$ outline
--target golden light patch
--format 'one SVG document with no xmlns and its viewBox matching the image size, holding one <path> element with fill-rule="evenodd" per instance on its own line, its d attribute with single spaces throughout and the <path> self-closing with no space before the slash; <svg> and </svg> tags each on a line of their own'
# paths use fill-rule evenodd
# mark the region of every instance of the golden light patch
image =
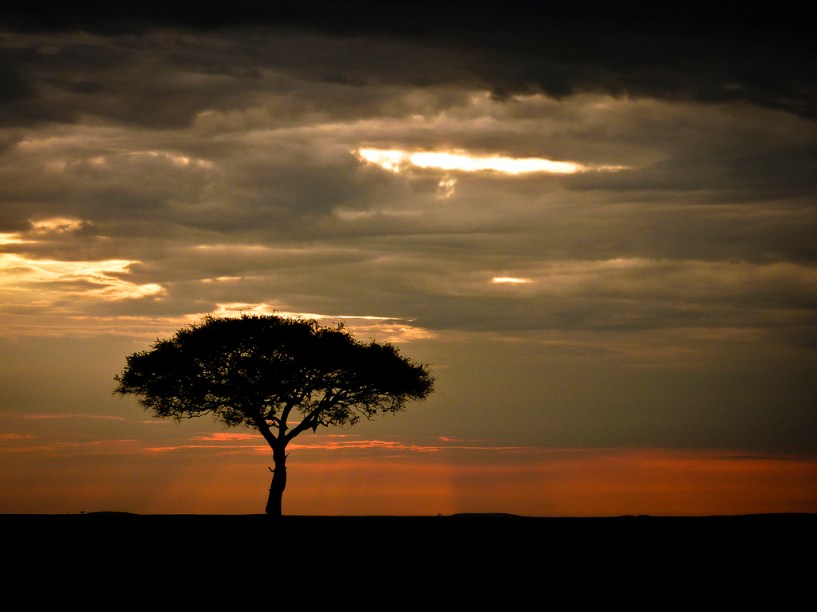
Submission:
<svg viewBox="0 0 817 612">
<path fill-rule="evenodd" d="M 22 239 L 18 233 L 0 233 L 0 246 L 6 245 L 17 244 L 21 244 L 27 241 Z"/>
<path fill-rule="evenodd" d="M 420 152 L 407 154 L 409 162 L 416 167 L 438 169 L 449 171 L 478 172 L 487 171 L 513 175 L 531 173 L 539 173 L 568 174 L 580 171 L 585 167 L 575 163 L 554 161 L 542 158 L 515 158 L 495 155 L 489 156 L 482 156 L 470 155 L 464 152 Z"/>
<path fill-rule="evenodd" d="M 155 283 L 137 284 L 123 278 L 129 271 L 130 266 L 140 262 L 127 260 L 71 261 L 33 259 L 13 254 L 1 254 L 0 259 L 0 290 L 13 292 L 18 294 L 36 291 L 40 301 L 48 299 L 49 292 L 55 294 L 57 300 L 60 296 L 80 296 L 106 300 L 116 300 L 154 296 L 164 293 L 164 287 Z"/>
<path fill-rule="evenodd" d="M 437 196 L 442 199 L 446 199 L 452 196 L 455 190 L 457 181 L 456 178 L 446 175 L 439 181 L 437 189 Z"/>
<path fill-rule="evenodd" d="M 405 151 L 397 150 L 388 150 L 368 148 L 361 148 L 356 151 L 356 155 L 363 160 L 369 163 L 379 166 L 384 169 L 397 173 L 403 170 L 408 163 L 408 155 Z"/>
<path fill-rule="evenodd" d="M 297 312 L 282 310 L 273 304 L 265 303 L 246 303 L 237 302 L 217 304 L 217 308 L 210 313 L 215 317 L 237 317 L 246 314 L 263 316 L 274 314 L 278 316 L 331 322 L 335 321 L 344 323 L 351 332 L 358 335 L 377 337 L 385 341 L 397 343 L 403 343 L 418 340 L 423 340 L 435 337 L 434 333 L 429 330 L 411 325 L 410 321 L 401 323 L 397 318 L 372 315 L 335 315 L 305 312 Z"/>
<path fill-rule="evenodd" d="M 24 236 L 32 234 L 38 238 L 44 235 L 63 234 L 80 231 L 85 223 L 81 219 L 64 217 L 51 217 L 34 221 L 30 221 L 30 228 L 22 232 L 0 233 L 0 245 L 25 244 L 33 242 Z"/>
<path fill-rule="evenodd" d="M 64 233 L 75 232 L 81 229 L 83 225 L 82 219 L 55 217 L 32 222 L 32 230 L 36 233 L 41 234 Z"/>
<path fill-rule="evenodd" d="M 128 154 L 134 157 L 145 157 L 164 160 L 181 167 L 192 167 L 213 168 L 214 164 L 207 160 L 192 157 L 172 152 L 157 150 L 146 150 L 142 151 L 132 151 Z"/>
<path fill-rule="evenodd" d="M 497 284 L 525 284 L 530 283 L 533 281 L 527 278 L 511 277 L 506 277 L 496 277 L 492 278 L 491 282 Z"/>
<path fill-rule="evenodd" d="M 556 161 L 544 158 L 519 158 L 497 155 L 474 155 L 462 150 L 442 151 L 413 151 L 398 149 L 382 149 L 367 147 L 362 147 L 353 152 L 359 159 L 395 173 L 403 172 L 412 167 L 453 172 L 473 173 L 478 172 L 491 172 L 509 175 L 517 175 L 535 173 L 570 174 L 594 169 L 578 163 L 566 161 Z M 452 179 L 447 179 L 447 186 L 453 187 Z M 605 167 L 601 169 L 610 169 L 613 167 Z"/>
</svg>

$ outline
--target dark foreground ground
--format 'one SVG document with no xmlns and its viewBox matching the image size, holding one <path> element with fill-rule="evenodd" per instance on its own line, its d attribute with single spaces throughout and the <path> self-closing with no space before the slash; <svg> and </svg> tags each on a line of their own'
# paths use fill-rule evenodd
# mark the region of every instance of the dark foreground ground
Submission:
<svg viewBox="0 0 817 612">
<path fill-rule="evenodd" d="M 653 516 L 587 517 L 531 517 L 503 514 L 461 514 L 441 516 L 284 516 L 276 519 L 262 515 L 145 515 L 116 512 L 95 512 L 78 514 L 18 514 L 0 515 L 0 530 L 6 533 L 36 532 L 69 533 L 132 532 L 218 532 L 333 533 L 354 532 L 359 534 L 396 532 L 415 533 L 441 533 L 452 532 L 529 534 L 570 530 L 653 530 L 676 529 L 694 530 L 709 529 L 817 529 L 817 514 L 762 514 L 727 516 L 677 517 Z"/>
<path fill-rule="evenodd" d="M 466 608 L 503 603 L 505 608 L 527 607 L 532 599 L 567 597 L 576 604 L 601 597 L 607 609 L 612 598 L 631 610 L 638 598 L 655 610 L 656 588 L 677 603 L 685 601 L 698 610 L 716 594 L 721 608 L 734 608 L 736 590 L 753 601 L 761 588 L 784 609 L 799 609 L 802 592 L 812 597 L 817 514 L 778 514 L 690 517 L 632 516 L 587 518 L 563 517 L 529 517 L 500 514 L 467 514 L 444 516 L 285 516 L 275 520 L 263 515 L 146 515 L 112 512 L 65 515 L 0 515 L 5 583 L 12 589 L 38 578 L 31 596 L 56 598 L 64 604 L 64 597 L 103 597 L 97 585 L 114 586 L 129 598 L 154 595 L 157 585 L 171 585 L 180 606 L 193 607 L 187 598 L 195 595 L 209 606 L 211 597 L 283 587 L 307 599 L 319 594 L 346 593 L 352 583 L 365 595 L 371 589 L 386 589 L 396 602 L 426 607 L 431 592 L 442 593 Z M 55 579 L 69 585 L 68 592 L 52 586 Z"/>
</svg>

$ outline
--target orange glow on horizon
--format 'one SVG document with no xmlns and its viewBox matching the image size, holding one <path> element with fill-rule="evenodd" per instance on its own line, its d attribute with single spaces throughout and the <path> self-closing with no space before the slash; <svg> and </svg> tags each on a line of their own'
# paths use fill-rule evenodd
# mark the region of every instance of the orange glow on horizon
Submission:
<svg viewBox="0 0 817 612">
<path fill-rule="evenodd" d="M 289 484 L 283 500 L 286 515 L 371 515 L 420 516 L 469 512 L 500 512 L 528 516 L 690 516 L 817 512 L 817 457 L 742 455 L 720 451 L 536 449 L 528 448 L 491 449 L 445 448 L 444 444 L 434 452 L 417 452 L 398 447 L 313 449 L 302 447 L 293 452 L 288 463 Z M 167 453 L 107 454 L 110 459 L 100 463 L 98 453 L 63 463 L 51 483 L 21 469 L 4 471 L 0 485 L 0 511 L 8 513 L 37 513 L 115 510 L 141 513 L 262 514 L 269 485 L 271 459 L 261 446 L 216 448 L 212 446 L 181 450 L 171 464 L 166 461 Z M 6 455 L 5 463 L 14 463 L 14 453 Z"/>
</svg>

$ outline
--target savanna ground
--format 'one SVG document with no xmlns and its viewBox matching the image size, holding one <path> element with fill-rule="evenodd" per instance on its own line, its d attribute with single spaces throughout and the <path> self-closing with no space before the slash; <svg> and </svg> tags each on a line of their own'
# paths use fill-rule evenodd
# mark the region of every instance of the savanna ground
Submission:
<svg viewBox="0 0 817 612">
<path fill-rule="evenodd" d="M 777 514 L 688 517 L 640 516 L 598 517 L 530 517 L 500 514 L 469 514 L 438 516 L 286 516 L 273 518 L 262 515 L 140 515 L 115 511 L 64 515 L 0 515 L 0 535 L 4 543 L 7 585 L 48 578 L 31 595 L 63 601 L 83 585 L 91 589 L 80 596 L 108 598 L 94 585 L 103 584 L 131 597 L 150 597 L 168 587 L 179 605 L 192 606 L 191 597 L 207 605 L 215 598 L 256 597 L 256 590 L 283 589 L 301 598 L 334 597 L 346 580 L 369 584 L 370 594 L 387 593 L 389 602 L 396 596 L 407 607 L 447 597 L 470 609 L 492 602 L 516 608 L 544 598 L 588 604 L 596 597 L 600 608 L 619 598 L 629 608 L 640 601 L 654 610 L 658 592 L 696 610 L 704 602 L 734 605 L 736 596 L 747 597 L 761 589 L 781 605 L 774 609 L 792 609 L 812 589 L 814 536 L 817 531 L 817 514 Z M 67 591 L 54 588 L 54 579 L 69 586 Z"/>
<path fill-rule="evenodd" d="M 93 512 L 77 514 L 34 514 L 0 515 L 0 528 L 6 532 L 39 531 L 90 533 L 105 531 L 201 531 L 350 532 L 447 532 L 500 532 L 533 533 L 545 530 L 602 529 L 752 529 L 784 528 L 811 529 L 817 528 L 817 514 L 758 514 L 726 516 L 651 516 L 647 515 L 607 517 L 533 517 L 503 514 L 462 514 L 439 516 L 286 516 L 275 518 L 261 514 L 245 515 L 186 515 L 182 514 L 144 515 L 121 512 Z"/>
</svg>

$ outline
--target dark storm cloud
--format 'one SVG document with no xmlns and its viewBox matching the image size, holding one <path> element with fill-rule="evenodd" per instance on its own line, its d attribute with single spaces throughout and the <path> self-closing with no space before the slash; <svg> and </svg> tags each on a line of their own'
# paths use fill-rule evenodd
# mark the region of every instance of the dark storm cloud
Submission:
<svg viewBox="0 0 817 612">
<path fill-rule="evenodd" d="M 381 2 L 298 2 L 268 3 L 246 2 L 233 3 L 203 2 L 134 3 L 111 10 L 106 3 L 83 2 L 60 5 L 13 2 L 0 12 L 0 23 L 13 30 L 44 33 L 83 30 L 99 34 L 129 34 L 137 37 L 160 28 L 196 34 L 207 33 L 252 61 L 246 66 L 278 66 L 283 61 L 312 78 L 362 85 L 374 79 L 415 85 L 457 81 L 492 91 L 500 99 L 538 91 L 557 98 L 581 92 L 598 92 L 621 96 L 698 100 L 708 102 L 743 101 L 812 118 L 817 116 L 815 79 L 812 59 L 815 44 L 800 4 L 760 9 L 742 4 L 660 3 L 646 7 L 641 3 L 580 4 L 574 8 L 527 2 L 481 3 Z M 301 48 L 265 47 L 258 32 L 303 36 Z M 62 89 L 104 87 L 90 75 L 62 85 Z M 189 108 L 180 99 L 164 119 L 170 123 L 181 121 Z M 322 47 L 322 37 L 347 41 L 339 54 Z M 162 66 L 156 65 L 157 79 L 148 91 L 158 95 L 162 87 Z M 32 87 L 19 72 L 14 79 L 18 93 Z M 163 58 L 170 63 L 187 61 L 183 55 Z M 215 63 L 208 69 L 226 73 L 230 68 Z M 151 109 L 160 116 L 158 103 Z M 242 48 L 241 40 L 254 43 Z"/>
<path fill-rule="evenodd" d="M 142 34 L 111 37 L 74 33 L 56 35 L 45 33 L 0 37 L 6 59 L 0 68 L 8 76 L 9 86 L 0 102 L 0 121 L 7 125 L 28 125 L 45 121 L 76 122 L 83 117 L 98 117 L 108 121 L 165 129 L 190 126 L 201 112 L 262 107 L 272 125 L 299 125 L 321 118 L 356 119 L 374 112 L 393 117 L 419 111 L 432 112 L 460 103 L 464 94 L 453 91 L 459 67 L 447 61 L 439 50 L 418 50 L 394 41 L 355 41 L 312 36 L 274 35 L 274 31 L 251 30 L 209 33 L 153 31 Z M 450 67 L 435 78 L 449 89 L 444 93 L 438 89 L 423 101 L 415 100 L 402 104 L 395 98 L 394 86 L 420 81 L 443 64 Z"/>
<path fill-rule="evenodd" d="M 196 66 L 180 65 L 171 56 L 166 56 L 165 43 L 176 38 L 152 39 L 148 42 L 135 37 L 108 39 L 80 34 L 70 34 L 57 38 L 35 34 L 5 39 L 4 52 L 15 68 L 19 94 L 2 106 L 0 118 L 7 124 L 27 124 L 46 121 L 76 122 L 83 116 L 97 116 L 123 123 L 144 123 L 159 127 L 188 125 L 195 113 L 205 108 L 217 107 L 219 102 L 235 102 L 236 76 L 225 72 L 203 71 Z M 241 81 L 244 96 L 251 96 L 253 78 Z"/>
</svg>

